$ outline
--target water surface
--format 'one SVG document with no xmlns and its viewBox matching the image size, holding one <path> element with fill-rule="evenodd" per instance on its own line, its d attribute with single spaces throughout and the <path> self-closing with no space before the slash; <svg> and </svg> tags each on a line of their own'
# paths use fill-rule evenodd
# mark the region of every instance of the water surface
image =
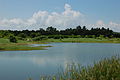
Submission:
<svg viewBox="0 0 120 80">
<path fill-rule="evenodd" d="M 112 56 L 120 55 L 120 44 L 115 44 L 105 43 L 99 44 L 101 43 L 53 43 L 49 44 L 43 44 L 45 45 L 49 45 L 54 46 L 47 49 L 49 50 L 42 50 L 24 51 L 1 51 L 0 54 L 0 80 L 26 80 L 30 77 L 31 77 L 35 80 L 39 80 L 40 76 L 40 75 L 53 74 L 57 72 L 60 67 L 60 66 L 64 69 L 67 63 L 74 62 L 79 63 L 84 66 L 88 65 L 92 65 L 95 61 L 98 61 L 104 58 L 108 58 Z M 31 46 L 37 46 L 40 44 L 35 44 Z"/>
</svg>

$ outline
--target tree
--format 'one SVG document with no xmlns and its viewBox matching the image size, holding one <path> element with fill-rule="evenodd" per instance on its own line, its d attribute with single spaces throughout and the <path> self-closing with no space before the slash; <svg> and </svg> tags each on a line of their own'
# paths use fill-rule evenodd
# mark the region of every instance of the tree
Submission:
<svg viewBox="0 0 120 80">
<path fill-rule="evenodd" d="M 9 39 L 10 42 L 17 43 L 17 39 L 13 36 L 10 36 Z"/>
<path fill-rule="evenodd" d="M 22 38 L 26 38 L 28 36 L 26 34 L 22 33 L 21 32 L 18 36 Z M 30 34 L 30 33 L 29 32 L 29 34 Z"/>
<path fill-rule="evenodd" d="M 40 29 L 35 32 L 37 32 L 41 35 L 45 35 L 46 33 L 46 31 L 42 28 L 40 28 Z"/>
<path fill-rule="evenodd" d="M 55 28 L 51 26 L 52 27 L 48 27 L 46 30 L 47 35 L 53 35 L 58 34 L 59 31 Z"/>
<path fill-rule="evenodd" d="M 32 38 L 36 37 L 37 33 L 31 33 L 30 36 Z"/>
<path fill-rule="evenodd" d="M 87 30 L 86 26 L 83 26 L 83 30 Z"/>
<path fill-rule="evenodd" d="M 77 26 L 76 28 L 77 30 L 81 30 L 81 26 Z"/>
</svg>

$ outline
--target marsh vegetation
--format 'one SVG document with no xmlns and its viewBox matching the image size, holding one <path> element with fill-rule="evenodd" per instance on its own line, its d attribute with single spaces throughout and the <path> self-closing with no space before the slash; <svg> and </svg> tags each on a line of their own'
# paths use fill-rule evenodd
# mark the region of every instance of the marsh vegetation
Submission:
<svg viewBox="0 0 120 80">
<path fill-rule="evenodd" d="M 107 59 L 107 58 L 96 63 L 92 66 L 87 66 L 87 67 L 79 65 L 80 64 L 71 63 L 73 64 L 68 64 L 65 70 L 64 71 L 60 70 L 58 73 L 58 74 L 51 76 L 46 75 L 42 76 L 41 76 L 40 80 L 120 80 L 120 58 L 118 57 L 113 57 L 109 59 Z M 32 78 L 29 78 L 29 80 L 32 80 Z"/>
</svg>

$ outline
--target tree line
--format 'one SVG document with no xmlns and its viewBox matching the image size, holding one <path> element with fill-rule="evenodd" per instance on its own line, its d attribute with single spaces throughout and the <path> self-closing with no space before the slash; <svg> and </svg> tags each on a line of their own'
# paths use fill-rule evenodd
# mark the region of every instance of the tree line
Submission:
<svg viewBox="0 0 120 80">
<path fill-rule="evenodd" d="M 59 38 L 63 38 L 74 37 L 80 37 L 84 38 L 84 37 L 88 38 L 99 37 L 99 36 L 111 38 L 120 38 L 120 33 L 114 32 L 115 31 L 108 29 L 110 28 L 103 28 L 105 27 L 99 28 L 95 28 L 87 29 L 86 26 L 80 27 L 82 26 L 78 26 L 75 28 L 69 28 L 62 30 L 58 30 L 58 29 L 51 26 L 52 27 L 48 27 L 45 29 L 41 28 L 38 30 L 21 30 L 23 31 L 15 30 L 0 30 L 0 38 L 6 38 L 12 36 L 18 37 L 19 39 L 26 38 L 33 38 L 37 39 L 38 37 L 38 40 L 44 38 L 46 35 L 48 39 L 49 38 L 57 38 L 55 39 Z"/>
</svg>

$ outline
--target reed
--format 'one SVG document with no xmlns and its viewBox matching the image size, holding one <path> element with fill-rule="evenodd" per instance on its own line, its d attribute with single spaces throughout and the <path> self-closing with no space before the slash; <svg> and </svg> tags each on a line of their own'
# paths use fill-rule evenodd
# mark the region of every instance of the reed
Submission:
<svg viewBox="0 0 120 80">
<path fill-rule="evenodd" d="M 111 57 L 110 59 L 106 59 L 102 60 L 97 63 L 96 63 L 92 66 L 83 67 L 78 64 L 73 63 L 67 66 L 64 72 L 59 72 L 58 74 L 51 76 L 41 76 L 40 80 L 120 80 L 120 58 L 118 57 Z"/>
</svg>

